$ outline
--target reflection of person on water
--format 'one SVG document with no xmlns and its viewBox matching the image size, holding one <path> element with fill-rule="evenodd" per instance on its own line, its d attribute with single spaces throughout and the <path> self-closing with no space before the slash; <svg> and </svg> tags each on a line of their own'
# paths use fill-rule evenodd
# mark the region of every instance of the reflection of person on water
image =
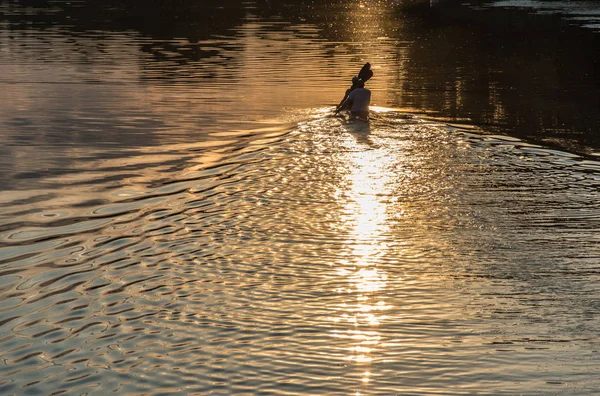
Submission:
<svg viewBox="0 0 600 396">
<path fill-rule="evenodd" d="M 365 82 L 369 80 L 373 75 L 370 63 L 367 62 L 361 69 L 357 77 L 353 77 L 352 81 L 352 85 L 346 92 L 343 99 L 336 108 L 335 113 L 344 110 L 350 110 L 352 117 L 368 120 L 368 117 L 371 92 L 364 87 Z M 354 93 L 360 91 L 356 94 Z"/>
<path fill-rule="evenodd" d="M 344 108 L 349 108 L 350 110 L 351 117 L 360 119 L 364 120 L 368 120 L 369 112 L 369 108 L 371 95 L 371 91 L 364 87 L 364 83 L 360 79 L 357 84 L 357 88 L 352 91 L 348 97 L 343 105 Z"/>
</svg>

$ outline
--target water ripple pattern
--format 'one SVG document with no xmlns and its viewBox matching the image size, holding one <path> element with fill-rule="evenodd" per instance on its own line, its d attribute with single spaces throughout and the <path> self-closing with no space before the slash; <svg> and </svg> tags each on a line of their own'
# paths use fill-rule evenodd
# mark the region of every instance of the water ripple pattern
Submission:
<svg viewBox="0 0 600 396">
<path fill-rule="evenodd" d="M 292 127 L 283 125 L 235 133 L 208 148 L 189 145 L 147 149 L 123 168 L 107 159 L 90 165 L 90 178 L 55 176 L 66 186 L 59 195 L 40 190 L 31 200 L 3 198 L 0 238 L 0 349 L 2 356 L 1 393 L 138 394 L 475 394 L 594 393 L 598 388 L 598 291 L 600 163 L 511 139 L 443 125 L 399 113 L 381 111 L 369 123 L 351 122 L 321 113 Z M 182 168 L 168 171 L 163 160 L 177 153 Z M 118 180 L 119 187 L 105 180 Z"/>
<path fill-rule="evenodd" d="M 514 34 L 506 34 L 505 22 L 464 26 L 448 8 L 404 12 L 390 6 L 405 2 L 230 1 L 210 0 L 181 2 L 0 0 L 0 383 L 0 395 L 184 395 L 188 394 L 245 395 L 595 395 L 599 394 L 600 164 L 597 160 L 596 39 L 592 30 L 560 40 L 535 26 L 528 13 L 521 22 L 509 14 Z M 373 119 L 368 123 L 350 121 L 331 114 L 353 75 L 366 60 L 373 64 Z M 523 41 L 520 28 L 532 36 Z"/>
</svg>

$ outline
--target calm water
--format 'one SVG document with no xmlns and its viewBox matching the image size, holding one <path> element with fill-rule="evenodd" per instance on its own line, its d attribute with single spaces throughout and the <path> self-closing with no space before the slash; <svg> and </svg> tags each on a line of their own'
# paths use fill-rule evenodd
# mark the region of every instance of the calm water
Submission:
<svg viewBox="0 0 600 396">
<path fill-rule="evenodd" d="M 97 8 L 85 3 L 0 1 L 0 167 L 0 355 L 0 394 L 305 394 L 376 395 L 547 394 L 592 395 L 600 393 L 600 266 L 600 164 L 593 126 L 598 117 L 593 94 L 598 87 L 592 71 L 584 80 L 523 81 L 515 95 L 511 65 L 503 69 L 489 47 L 472 49 L 474 26 L 439 21 L 435 10 L 398 12 L 386 4 L 308 6 L 226 2 L 182 9 L 142 8 L 133 1 Z M 331 114 L 350 78 L 367 59 L 374 64 L 373 101 L 377 106 L 370 123 L 350 122 Z M 592 56 L 585 64 L 556 66 L 557 73 L 594 66 Z M 549 54 L 563 44 L 540 44 L 538 54 Z M 446 40 L 453 50 L 428 52 Z M 580 33 L 593 45 L 595 32 Z M 562 106 L 577 95 L 570 109 Z"/>
</svg>

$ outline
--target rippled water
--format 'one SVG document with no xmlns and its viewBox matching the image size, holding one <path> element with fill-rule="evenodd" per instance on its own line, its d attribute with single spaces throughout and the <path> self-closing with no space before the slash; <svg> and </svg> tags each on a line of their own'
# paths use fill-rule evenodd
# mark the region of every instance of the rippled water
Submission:
<svg viewBox="0 0 600 396">
<path fill-rule="evenodd" d="M 70 28 L 53 7 L 57 23 L 27 18 L 40 12 L 3 1 L 5 19 L 13 13 L 26 27 L 9 20 L 0 29 L 0 123 L 2 127 L 0 217 L 0 394 L 354 394 L 359 395 L 562 394 L 595 394 L 599 393 L 600 162 L 584 156 L 494 133 L 484 127 L 444 123 L 391 106 L 398 92 L 417 103 L 418 91 L 393 86 L 401 63 L 411 61 L 409 44 L 379 35 L 390 28 L 369 12 L 352 41 L 324 40 L 319 26 L 301 20 L 290 23 L 285 16 L 259 16 L 250 5 L 230 30 L 209 33 L 193 43 L 174 34 L 162 40 L 144 31 L 82 29 L 76 19 Z M 365 59 L 373 60 L 376 73 L 371 85 L 377 106 L 369 124 L 332 116 L 332 106 L 346 87 L 344 77 Z M 299 71 L 316 59 L 318 73 L 309 79 Z M 368 47 L 360 38 L 381 37 Z"/>
<path fill-rule="evenodd" d="M 3 216 L 13 218 L 2 227 L 3 393 L 66 391 L 70 393 L 142 392 L 259 393 L 464 394 L 475 392 L 502 394 L 537 392 L 592 393 L 598 389 L 598 288 L 600 163 L 497 136 L 484 136 L 391 112 L 378 114 L 370 124 L 356 124 L 322 115 L 293 127 L 250 131 L 208 149 L 191 145 L 166 148 L 147 154 L 152 159 L 177 155 L 187 166 L 174 172 L 149 163 L 135 165 L 137 176 L 128 176 L 121 160 L 94 163 L 94 178 L 120 179 L 122 187 L 99 189 L 91 180 L 63 180 L 64 190 L 58 197 L 43 195 L 3 202 Z M 148 180 L 143 187 L 135 179 Z"/>
</svg>

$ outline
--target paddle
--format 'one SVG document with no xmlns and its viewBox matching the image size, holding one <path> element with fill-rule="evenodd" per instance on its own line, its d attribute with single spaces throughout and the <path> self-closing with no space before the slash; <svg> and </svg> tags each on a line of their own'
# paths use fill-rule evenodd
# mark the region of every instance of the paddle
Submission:
<svg viewBox="0 0 600 396">
<path fill-rule="evenodd" d="M 361 69 L 358 75 L 359 80 L 362 80 L 363 83 L 366 83 L 369 79 L 373 77 L 373 71 L 371 70 L 371 66 L 369 62 L 367 62 Z"/>
</svg>

